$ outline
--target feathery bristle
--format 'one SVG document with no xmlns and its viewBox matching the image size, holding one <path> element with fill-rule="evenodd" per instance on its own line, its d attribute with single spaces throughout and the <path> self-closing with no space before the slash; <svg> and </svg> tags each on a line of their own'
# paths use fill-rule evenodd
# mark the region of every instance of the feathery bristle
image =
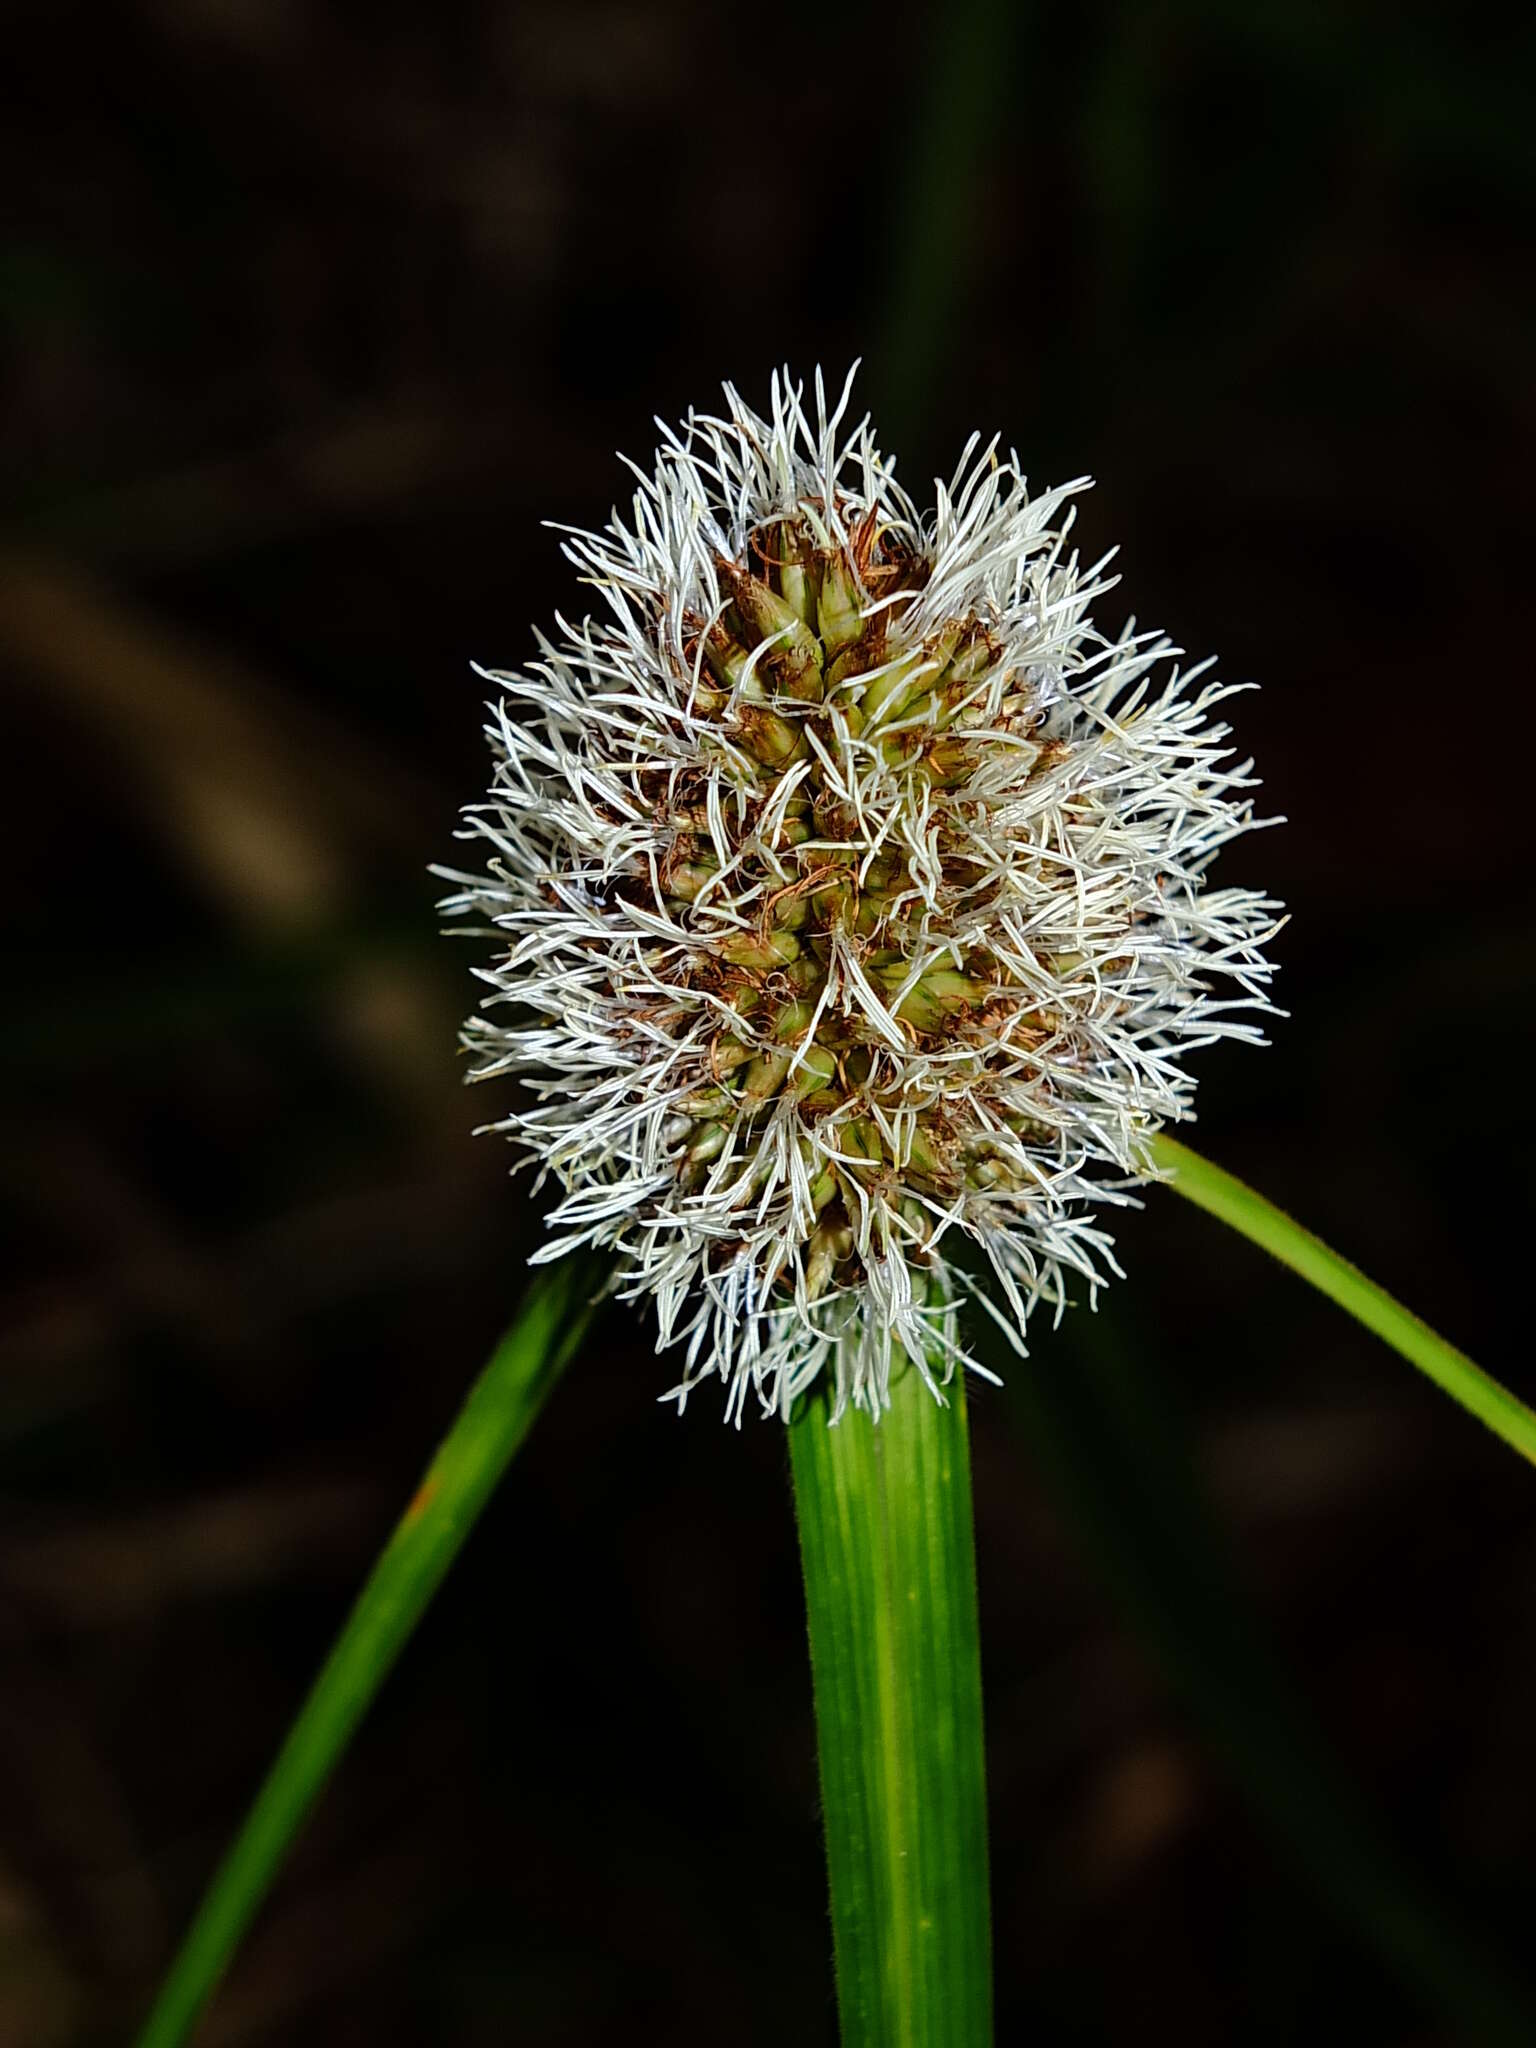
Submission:
<svg viewBox="0 0 1536 2048">
<path fill-rule="evenodd" d="M 830 410 L 819 373 L 809 413 L 802 388 L 775 378 L 767 419 L 726 388 L 727 411 L 669 431 L 625 518 L 568 539 L 564 551 L 607 603 L 606 618 L 559 625 L 526 673 L 492 673 L 493 786 L 460 833 L 486 851 L 486 873 L 439 872 L 459 886 L 443 907 L 499 940 L 480 1010 L 465 1028 L 477 1080 L 516 1076 L 532 1098 L 497 1124 L 562 1191 L 540 1259 L 589 1243 L 617 1253 L 622 1292 L 655 1297 L 662 1343 L 686 1346 L 675 1399 L 717 1374 L 739 1421 L 748 1389 L 780 1416 L 825 1367 L 835 1375 L 834 1411 L 887 1404 L 893 1360 L 908 1356 L 936 1392 L 960 1359 L 955 1304 L 973 1285 L 944 1249 L 958 1231 L 986 1254 L 1006 1307 L 983 1300 L 1019 1345 L 1030 1308 L 1118 1270 L 1092 1204 L 1130 1200 L 1157 1128 L 1190 1112 L 1185 1053 L 1220 1036 L 1259 1041 L 1278 905 L 1253 891 L 1205 887 L 1206 868 L 1223 843 L 1253 828 L 1250 763 L 1235 761 L 1215 709 L 1230 693 L 1152 634 L 1099 635 L 1088 608 L 1110 583 L 1065 548 L 1078 482 L 1031 497 L 1016 460 L 972 439 L 932 515 L 920 519 L 864 422 L 844 430 L 852 378 Z"/>
</svg>

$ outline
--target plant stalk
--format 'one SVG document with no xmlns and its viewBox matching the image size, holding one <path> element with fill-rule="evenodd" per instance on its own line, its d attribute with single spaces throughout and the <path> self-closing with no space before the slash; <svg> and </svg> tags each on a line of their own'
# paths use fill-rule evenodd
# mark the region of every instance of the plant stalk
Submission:
<svg viewBox="0 0 1536 2048">
<path fill-rule="evenodd" d="M 806 1596 L 842 2048 L 986 2048 L 992 2039 L 991 1951 L 980 1661 L 965 1390 L 957 1374 L 941 1407 L 910 1366 L 893 1379 L 891 1408 L 877 1424 L 853 1411 L 829 1428 L 824 1391 L 805 1401 L 788 1434 Z"/>
</svg>

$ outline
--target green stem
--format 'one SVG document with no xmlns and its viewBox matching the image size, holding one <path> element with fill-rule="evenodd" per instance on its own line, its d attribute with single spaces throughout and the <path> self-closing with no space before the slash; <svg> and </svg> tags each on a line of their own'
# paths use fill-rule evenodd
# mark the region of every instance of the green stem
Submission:
<svg viewBox="0 0 1536 2048">
<path fill-rule="evenodd" d="M 985 2048 L 992 2038 L 989 1893 L 979 1644 L 965 1396 L 957 1375 L 941 1408 L 909 1367 L 893 1383 L 891 1408 L 877 1425 L 855 1411 L 828 1428 L 825 1392 L 807 1401 L 788 1432 L 806 1596 L 843 2048 Z"/>
<path fill-rule="evenodd" d="M 1164 1134 L 1151 1147 L 1156 1165 L 1170 1174 L 1174 1190 L 1269 1252 L 1384 1340 L 1521 1455 L 1536 1464 L 1536 1413 L 1336 1252 L 1241 1181 Z"/>
<path fill-rule="evenodd" d="M 476 1384 L 381 1554 L 196 1916 L 139 2038 L 138 2048 L 174 2048 L 188 2038 L 261 1902 L 309 1809 L 577 1345 L 590 1317 L 591 1270 L 573 1259 L 540 1276 Z"/>
</svg>

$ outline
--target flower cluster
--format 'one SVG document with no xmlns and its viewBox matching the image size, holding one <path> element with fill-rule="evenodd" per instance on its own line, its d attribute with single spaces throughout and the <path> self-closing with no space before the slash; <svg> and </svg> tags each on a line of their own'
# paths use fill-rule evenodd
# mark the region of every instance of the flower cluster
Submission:
<svg viewBox="0 0 1536 2048">
<path fill-rule="evenodd" d="M 1186 1053 L 1220 1036 L 1258 1040 L 1276 905 L 1253 891 L 1205 886 L 1217 848 L 1252 827 L 1250 764 L 1236 762 L 1212 710 L 1229 693 L 1153 634 L 1096 632 L 1088 608 L 1110 582 L 1065 547 L 1078 482 L 1031 496 L 1017 462 L 973 438 L 931 515 L 920 516 L 863 422 L 783 377 L 761 418 L 728 386 L 725 411 L 668 431 L 626 517 L 569 537 L 564 551 L 605 600 L 606 617 L 558 624 L 525 673 L 491 674 L 494 782 L 459 836 L 482 844 L 486 872 L 438 871 L 458 886 L 444 908 L 497 940 L 487 996 L 465 1030 L 476 1080 L 515 1075 L 529 1093 L 499 1125 L 562 1191 L 541 1258 L 587 1243 L 613 1250 L 623 1293 L 655 1297 L 662 1344 L 684 1344 L 677 1398 L 717 1374 L 738 1420 L 749 1391 L 780 1416 L 825 1368 L 835 1377 L 833 1415 L 850 1402 L 878 1417 L 903 1354 L 937 1391 L 960 1357 L 955 1308 L 973 1290 L 1018 1341 L 1035 1302 L 1063 1306 L 1070 1273 L 1093 1292 L 1115 1260 L 1090 1203 L 1120 1200 L 1147 1174 L 1150 1135 L 1190 1109 Z"/>
</svg>

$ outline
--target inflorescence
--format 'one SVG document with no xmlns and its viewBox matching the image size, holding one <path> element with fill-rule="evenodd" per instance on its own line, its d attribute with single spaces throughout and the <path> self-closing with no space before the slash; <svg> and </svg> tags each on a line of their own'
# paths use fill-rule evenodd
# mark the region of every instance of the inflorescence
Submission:
<svg viewBox="0 0 1536 2048">
<path fill-rule="evenodd" d="M 825 1367 L 834 1375 L 833 1416 L 851 1402 L 878 1417 L 903 1354 L 936 1391 L 961 1357 L 955 1307 L 972 1291 L 1017 1341 L 1037 1300 L 1063 1307 L 1070 1272 L 1092 1292 L 1116 1262 L 1089 1203 L 1130 1199 L 1157 1128 L 1190 1112 L 1185 1053 L 1220 1036 L 1259 1041 L 1277 905 L 1257 892 L 1204 886 L 1215 851 L 1253 826 L 1250 774 L 1209 714 L 1232 690 L 1168 664 L 1178 650 L 1133 626 L 1106 639 L 1087 615 L 1111 581 L 1065 549 L 1078 482 L 1031 497 L 1017 462 L 973 438 L 930 517 L 921 518 L 863 423 L 844 429 L 850 388 L 830 411 L 818 374 L 812 410 L 785 376 L 761 419 L 727 386 L 725 417 L 691 416 L 640 479 L 630 519 L 569 538 L 565 552 L 607 601 L 607 618 L 558 624 L 526 674 L 492 674 L 493 784 L 460 835 L 488 846 L 488 872 L 439 871 L 459 886 L 443 907 L 498 940 L 487 996 L 465 1030 L 476 1080 L 516 1075 L 532 1098 L 498 1125 L 562 1191 L 540 1259 L 589 1243 L 617 1253 L 621 1292 L 656 1297 L 661 1342 L 686 1344 L 676 1398 L 718 1373 L 738 1420 L 749 1389 L 781 1416 Z M 986 1255 L 1001 1301 L 951 1256 L 962 1235 Z"/>
</svg>

